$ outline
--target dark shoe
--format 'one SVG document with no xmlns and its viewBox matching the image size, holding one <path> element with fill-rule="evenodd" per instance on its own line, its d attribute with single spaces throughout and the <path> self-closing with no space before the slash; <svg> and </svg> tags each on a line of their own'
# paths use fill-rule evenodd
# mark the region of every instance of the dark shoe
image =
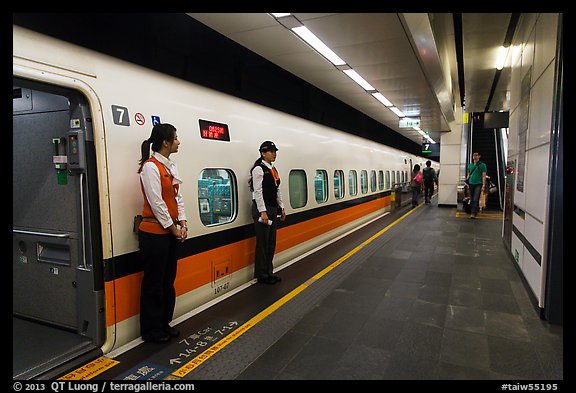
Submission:
<svg viewBox="0 0 576 393">
<path fill-rule="evenodd" d="M 276 282 L 280 282 L 282 281 L 281 277 L 273 275 L 273 276 L 270 277 L 276 281 Z"/>
<path fill-rule="evenodd" d="M 166 333 L 171 337 L 177 337 L 180 335 L 180 331 L 177 329 L 173 327 L 168 326 L 165 330 Z"/>
<path fill-rule="evenodd" d="M 259 278 L 257 279 L 258 283 L 262 283 L 266 284 L 271 285 L 275 284 L 277 282 L 274 278 L 270 277 L 266 277 L 264 278 Z"/>
<path fill-rule="evenodd" d="M 152 332 L 154 333 L 150 333 L 142 335 L 142 339 L 147 342 L 157 342 L 164 343 L 169 341 L 170 340 L 170 336 L 168 333 L 164 332 Z"/>
<path fill-rule="evenodd" d="M 474 213 L 472 214 L 471 214 L 470 218 L 473 219 L 477 218 L 476 217 L 476 214 Z"/>
</svg>

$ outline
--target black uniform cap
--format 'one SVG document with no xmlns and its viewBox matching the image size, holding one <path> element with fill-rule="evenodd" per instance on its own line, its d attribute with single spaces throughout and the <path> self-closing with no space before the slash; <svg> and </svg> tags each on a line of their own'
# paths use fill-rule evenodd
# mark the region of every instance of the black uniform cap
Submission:
<svg viewBox="0 0 576 393">
<path fill-rule="evenodd" d="M 262 143 L 259 150 L 260 152 L 273 151 L 277 151 L 278 149 L 274 143 L 275 142 L 270 141 L 266 141 Z"/>
</svg>

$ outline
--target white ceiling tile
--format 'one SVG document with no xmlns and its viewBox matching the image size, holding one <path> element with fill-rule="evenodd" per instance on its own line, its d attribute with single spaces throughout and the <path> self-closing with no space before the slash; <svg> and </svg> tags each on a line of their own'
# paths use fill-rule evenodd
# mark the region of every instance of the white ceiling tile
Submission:
<svg viewBox="0 0 576 393">
<path fill-rule="evenodd" d="M 453 79 L 445 89 L 458 106 L 460 102 L 452 14 L 343 13 L 294 13 L 295 17 L 303 23 L 362 76 L 395 105 L 406 111 L 419 111 L 423 130 L 430 131 L 433 138 L 439 141 L 440 133 L 450 131 L 433 87 L 437 89 L 438 75 Z M 190 13 L 189 15 L 329 94 L 353 107 L 417 143 L 421 143 L 421 136 L 415 131 L 398 128 L 398 117 L 317 53 L 298 37 L 266 13 L 227 14 L 223 13 L 205 14 Z M 511 15 L 504 13 L 462 13 L 466 104 L 466 112 L 484 111 L 495 74 L 493 52 L 503 42 Z M 420 39 L 430 39 L 425 33 L 433 28 L 435 41 L 431 46 L 440 52 L 435 54 L 440 62 L 448 63 L 448 70 L 434 76 L 434 81 L 428 80 L 422 60 L 428 53 L 417 53 L 413 43 Z M 504 109 L 509 81 L 502 81 L 494 95 L 491 110 Z M 415 36 L 406 30 L 406 20 L 410 20 Z M 428 50 L 429 44 L 419 47 Z"/>
</svg>

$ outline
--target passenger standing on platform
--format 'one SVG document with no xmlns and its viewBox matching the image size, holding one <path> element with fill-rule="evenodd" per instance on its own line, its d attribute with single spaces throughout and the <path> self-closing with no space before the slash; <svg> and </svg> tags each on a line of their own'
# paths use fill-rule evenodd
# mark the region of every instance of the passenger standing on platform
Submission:
<svg viewBox="0 0 576 393">
<path fill-rule="evenodd" d="M 475 220 L 479 207 L 479 200 L 481 191 L 485 191 L 487 167 L 486 164 L 480 161 L 481 156 L 479 152 L 474 152 L 472 157 L 474 161 L 468 165 L 468 174 L 466 180 L 468 181 L 471 199 L 471 213 L 470 218 Z"/>
<path fill-rule="evenodd" d="M 434 168 L 431 167 L 431 162 L 429 159 L 426 163 L 426 168 L 423 169 L 422 172 L 424 180 L 425 202 L 427 204 L 431 204 L 431 199 L 434 189 L 434 184 L 438 185 L 438 180 L 437 175 Z"/>
<path fill-rule="evenodd" d="M 177 337 L 180 332 L 169 324 L 172 320 L 176 298 L 174 286 L 177 269 L 177 254 L 178 244 L 187 238 L 187 223 L 182 195 L 180 189 L 181 180 L 176 163 L 170 160 L 170 154 L 178 152 L 180 142 L 177 137 L 176 129 L 172 124 L 155 124 L 152 130 L 150 138 L 141 144 L 142 155 L 138 172 L 144 199 L 142 218 L 138 233 L 140 253 L 144 274 L 141 285 L 140 310 L 140 330 L 143 341 L 166 342 L 172 337 Z M 153 151 L 150 157 L 150 146 Z"/>
<path fill-rule="evenodd" d="M 412 171 L 411 183 L 412 193 L 412 206 L 413 208 L 417 206 L 419 202 L 419 198 L 422 188 L 423 180 L 423 176 L 420 170 L 420 166 L 417 164 L 415 164 Z"/>
<path fill-rule="evenodd" d="M 277 216 L 280 215 L 280 220 L 284 221 L 286 217 L 280 189 L 280 178 L 276 169 L 272 164 L 276 159 L 278 149 L 272 141 L 264 141 L 259 148 L 260 156 L 255 162 L 251 169 L 249 182 L 250 188 L 253 193 L 252 208 L 252 215 L 255 225 L 256 245 L 255 252 L 254 275 L 259 283 L 272 284 L 281 281 L 280 277 L 273 275 L 273 260 L 276 244 L 277 222 Z"/>
</svg>

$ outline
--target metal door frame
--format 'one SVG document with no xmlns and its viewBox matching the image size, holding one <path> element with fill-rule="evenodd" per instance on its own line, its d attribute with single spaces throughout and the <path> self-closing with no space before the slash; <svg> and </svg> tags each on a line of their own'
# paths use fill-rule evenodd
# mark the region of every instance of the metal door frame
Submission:
<svg viewBox="0 0 576 393">
<path fill-rule="evenodd" d="M 44 80 L 46 73 L 42 72 L 42 78 L 30 78 L 16 73 L 16 65 L 13 80 L 15 85 L 63 96 L 69 98 L 69 116 L 82 118 L 83 127 L 86 131 L 87 148 L 86 153 L 87 161 L 86 170 L 74 175 L 79 177 L 79 195 L 78 199 L 79 219 L 79 240 L 80 256 L 75 274 L 76 284 L 79 289 L 76 300 L 76 333 L 92 340 L 95 345 L 99 346 L 106 340 L 106 327 L 104 301 L 103 260 L 102 235 L 99 186 L 98 181 L 100 176 L 96 168 L 96 150 L 94 142 L 93 124 L 94 114 L 99 115 L 100 109 L 93 110 L 93 105 L 90 105 L 91 100 L 82 89 Z M 14 230 L 15 233 L 22 233 L 22 230 Z M 77 85 L 79 81 L 72 81 Z"/>
</svg>

